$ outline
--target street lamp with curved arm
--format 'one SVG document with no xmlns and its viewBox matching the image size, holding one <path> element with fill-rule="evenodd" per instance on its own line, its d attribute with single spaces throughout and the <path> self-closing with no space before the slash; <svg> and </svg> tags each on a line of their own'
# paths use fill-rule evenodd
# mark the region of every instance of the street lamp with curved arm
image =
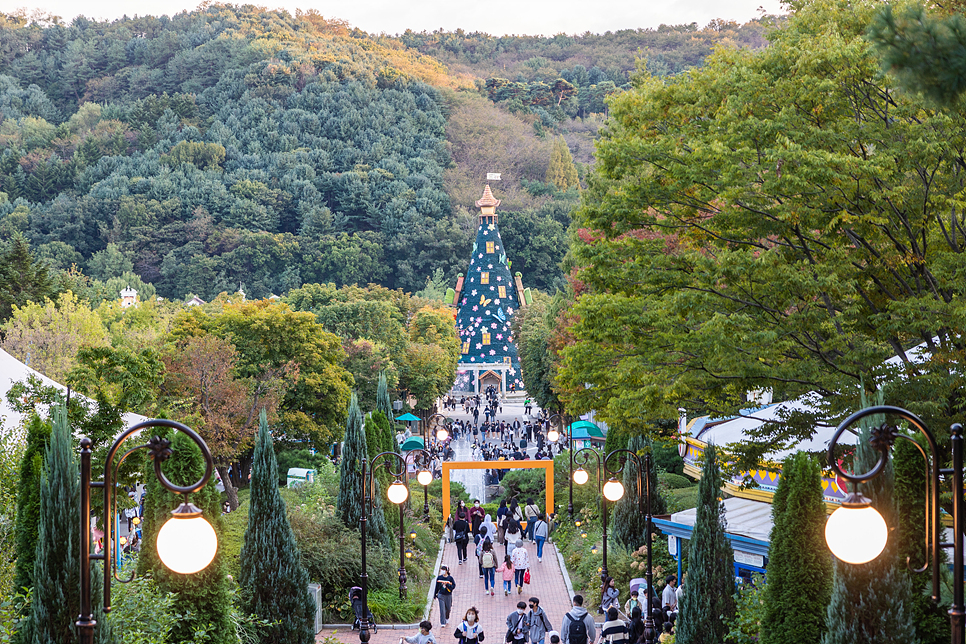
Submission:
<svg viewBox="0 0 966 644">
<path fill-rule="evenodd" d="M 403 455 L 393 452 L 383 452 L 376 455 L 370 462 L 368 458 L 362 458 L 363 496 L 362 511 L 360 519 L 362 571 L 360 576 L 363 606 L 359 637 L 363 644 L 367 643 L 370 638 L 368 614 L 367 533 L 368 516 L 372 514 L 373 502 L 375 491 L 374 472 L 382 466 L 395 481 L 387 489 L 387 498 L 394 504 L 399 506 L 400 520 L 399 544 L 400 548 L 399 587 L 400 599 L 405 599 L 407 578 L 405 568 L 406 553 L 403 514 L 403 505 L 409 496 L 408 485 L 402 481 L 408 481 L 408 466 L 411 459 L 414 465 L 418 462 L 429 464 L 430 460 L 428 451 L 416 448 Z M 417 480 L 426 488 L 429 484 L 421 482 L 426 479 L 417 475 Z"/>
<path fill-rule="evenodd" d="M 607 464 L 614 455 L 625 454 L 637 464 L 638 491 L 642 491 L 641 476 L 641 462 L 636 453 L 626 449 L 617 449 L 603 455 L 597 450 L 591 447 L 585 447 L 573 453 L 573 459 L 579 467 L 576 471 L 572 470 L 571 479 L 579 485 L 586 483 L 589 479 L 589 474 L 583 468 L 592 455 L 597 461 L 597 489 L 602 492 L 601 505 L 603 540 L 602 548 L 603 554 L 602 577 L 606 577 L 608 573 L 607 562 L 607 512 L 606 501 L 616 502 L 623 497 L 624 492 L 623 485 L 615 478 L 624 471 L 626 460 L 619 461 L 619 465 L 615 470 Z M 604 474 L 610 475 L 609 479 L 604 483 Z"/>
<path fill-rule="evenodd" d="M 153 419 L 136 424 L 122 433 L 110 447 L 105 461 L 103 481 L 91 481 L 92 440 L 84 436 L 80 442 L 81 472 L 80 504 L 80 615 L 76 623 L 81 644 L 93 644 L 95 624 L 92 608 L 90 561 L 104 560 L 104 612 L 111 612 L 111 579 L 124 583 L 133 581 L 134 575 L 124 580 L 117 576 L 116 561 L 111 552 L 114 545 L 112 512 L 117 513 L 115 488 L 118 469 L 127 457 L 139 449 L 147 449 L 154 462 L 155 475 L 166 490 L 186 497 L 159 532 L 157 546 L 159 556 L 165 565 L 176 572 L 190 574 L 205 568 L 215 556 L 217 549 L 217 537 L 212 527 L 202 516 L 202 511 L 187 501 L 187 495 L 202 490 L 210 479 L 214 468 L 213 458 L 205 441 L 195 432 L 183 424 L 168 420 Z M 168 480 L 161 468 L 163 462 L 172 456 L 171 442 L 154 435 L 147 443 L 130 448 L 122 454 L 115 465 L 114 460 L 124 442 L 144 430 L 156 427 L 172 428 L 185 434 L 199 446 L 205 462 L 205 471 L 201 478 L 191 485 L 179 486 Z M 103 489 L 104 525 L 104 551 L 95 555 L 90 552 L 91 542 L 90 509 L 91 489 Z"/>
<path fill-rule="evenodd" d="M 882 472 L 896 439 L 903 438 L 916 446 L 926 463 L 926 485 L 925 544 L 932 566 L 932 600 L 938 603 L 940 595 L 941 550 L 953 547 L 954 600 L 949 611 L 953 644 L 963 642 L 965 610 L 963 599 L 963 531 L 965 527 L 963 520 L 963 427 L 959 423 L 951 425 L 952 468 L 939 468 L 937 443 L 934 436 L 919 417 L 905 409 L 892 406 L 873 406 L 852 414 L 838 426 L 829 444 L 828 454 L 829 466 L 837 474 L 853 484 L 853 489 L 829 519 L 826 526 L 826 540 L 832 553 L 848 563 L 864 563 L 877 557 L 885 547 L 887 528 L 884 521 L 867 498 L 858 493 L 857 484 L 872 480 Z M 842 471 L 835 452 L 842 434 L 863 419 L 872 415 L 894 416 L 904 420 L 924 436 L 928 453 L 917 441 L 899 432 L 896 426 L 886 422 L 871 429 L 870 445 L 880 453 L 877 462 L 867 473 L 852 474 Z M 954 543 L 950 544 L 940 542 L 939 475 L 951 477 Z M 925 572 L 930 560 L 916 570 L 908 559 L 906 565 L 917 572 Z"/>
</svg>

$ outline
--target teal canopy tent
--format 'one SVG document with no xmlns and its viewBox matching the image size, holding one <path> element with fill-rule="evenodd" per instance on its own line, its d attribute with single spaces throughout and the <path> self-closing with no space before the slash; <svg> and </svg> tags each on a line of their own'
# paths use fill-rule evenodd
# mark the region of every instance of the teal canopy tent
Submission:
<svg viewBox="0 0 966 644">
<path fill-rule="evenodd" d="M 580 420 L 571 424 L 572 440 L 584 440 L 601 441 L 605 440 L 604 432 L 596 425 L 589 421 Z"/>
<path fill-rule="evenodd" d="M 411 413 L 407 413 L 403 415 L 396 418 L 396 420 L 408 422 L 417 422 L 421 420 L 419 417 Z"/>
<path fill-rule="evenodd" d="M 421 437 L 413 436 L 405 440 L 406 441 L 400 446 L 401 451 L 411 451 L 417 449 L 425 449 L 424 439 Z"/>
</svg>

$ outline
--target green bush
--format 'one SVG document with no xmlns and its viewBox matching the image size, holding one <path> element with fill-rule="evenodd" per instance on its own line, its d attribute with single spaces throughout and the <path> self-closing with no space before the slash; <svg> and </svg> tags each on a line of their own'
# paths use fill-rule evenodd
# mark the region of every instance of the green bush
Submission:
<svg viewBox="0 0 966 644">
<path fill-rule="evenodd" d="M 164 592 L 150 576 L 137 577 L 130 584 L 117 584 L 113 586 L 112 601 L 113 605 L 110 622 L 119 644 L 165 644 L 168 640 L 168 636 L 175 622 L 183 619 L 183 615 L 178 615 L 175 607 L 176 593 Z"/>
<path fill-rule="evenodd" d="M 280 486 L 287 486 L 287 475 L 290 468 L 299 468 L 314 469 L 318 470 L 327 464 L 331 465 L 330 461 L 322 454 L 318 453 L 314 455 L 307 449 L 300 449 L 296 450 L 290 449 L 276 448 L 276 457 L 278 466 L 278 481 Z"/>
<path fill-rule="evenodd" d="M 658 476 L 659 481 L 666 484 L 668 488 L 673 489 L 696 487 L 695 483 L 686 477 L 682 475 L 670 473 L 660 473 Z"/>
<path fill-rule="evenodd" d="M 668 501 L 668 512 L 672 514 L 678 512 L 697 507 L 699 497 L 697 485 L 692 487 L 669 490 Z"/>
<path fill-rule="evenodd" d="M 745 584 L 739 585 L 735 596 L 736 608 L 735 619 L 731 622 L 729 631 L 726 637 L 726 641 L 732 644 L 758 644 L 761 630 L 761 624 L 765 614 L 765 605 L 764 601 L 766 584 L 766 578 L 760 574 L 753 574 L 752 584 Z"/>
<path fill-rule="evenodd" d="M 506 500 L 508 504 L 515 497 L 522 507 L 528 498 L 532 498 L 536 501 L 545 497 L 546 477 L 544 469 L 534 468 L 532 469 L 521 469 L 509 471 L 501 481 L 501 485 L 504 490 L 501 500 Z M 538 501 L 538 505 L 544 505 Z"/>
</svg>

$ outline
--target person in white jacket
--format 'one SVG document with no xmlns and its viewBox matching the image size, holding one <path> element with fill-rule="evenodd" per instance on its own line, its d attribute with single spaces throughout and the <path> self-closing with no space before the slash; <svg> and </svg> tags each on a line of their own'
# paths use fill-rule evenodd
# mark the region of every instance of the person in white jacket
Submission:
<svg viewBox="0 0 966 644">
<path fill-rule="evenodd" d="M 525 574 L 528 570 L 530 565 L 528 552 L 523 546 L 522 541 L 518 540 L 511 555 L 511 562 L 513 563 L 515 578 L 515 583 L 518 590 L 518 594 L 522 594 Z"/>
</svg>

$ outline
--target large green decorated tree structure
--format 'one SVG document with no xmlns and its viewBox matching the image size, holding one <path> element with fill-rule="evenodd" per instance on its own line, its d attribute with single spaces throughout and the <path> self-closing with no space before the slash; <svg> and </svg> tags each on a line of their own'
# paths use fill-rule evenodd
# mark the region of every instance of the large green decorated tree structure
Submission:
<svg viewBox="0 0 966 644">
<path fill-rule="evenodd" d="M 511 330 L 512 318 L 518 307 L 525 304 L 527 295 L 522 286 L 522 276 L 518 273 L 514 279 L 500 234 L 495 209 L 501 203 L 492 194 L 490 186 L 486 185 L 482 198 L 475 203 L 481 210 L 477 235 L 466 276 L 459 276 L 455 290 L 448 291 L 448 302 L 458 307 L 456 321 L 462 347 L 455 388 L 464 391 L 479 391 L 492 384 L 505 391 L 512 383 L 518 390 L 523 388 L 519 361 Z"/>
</svg>

